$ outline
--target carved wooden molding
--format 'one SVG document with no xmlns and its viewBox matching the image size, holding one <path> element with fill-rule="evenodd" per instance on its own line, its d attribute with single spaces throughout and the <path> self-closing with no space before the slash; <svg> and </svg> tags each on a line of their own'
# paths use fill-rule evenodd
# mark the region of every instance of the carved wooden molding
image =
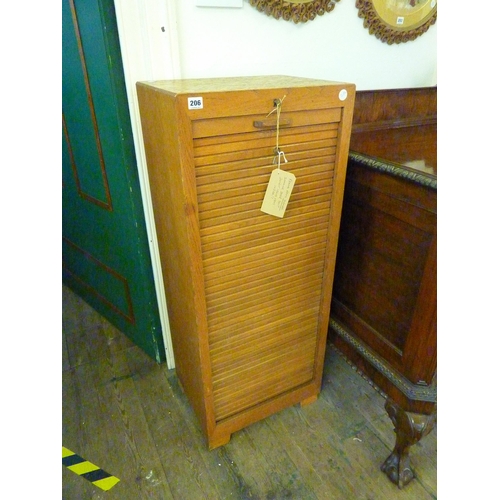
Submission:
<svg viewBox="0 0 500 500">
<path fill-rule="evenodd" d="M 369 30 L 369 33 L 374 35 L 381 41 L 390 45 L 394 43 L 398 44 L 414 40 L 423 34 L 429 29 L 431 25 L 435 24 L 437 17 L 437 9 L 430 18 L 421 25 L 411 29 L 399 29 L 391 26 L 383 21 L 378 14 L 373 4 L 373 0 L 356 0 L 356 6 L 358 9 L 358 16 L 364 19 L 363 26 Z"/>
<path fill-rule="evenodd" d="M 315 20 L 316 16 L 331 12 L 340 0 L 298 0 L 293 1 L 277 0 L 249 0 L 250 5 L 256 7 L 259 12 L 262 12 L 277 19 L 283 18 L 286 21 L 292 21 L 297 24 L 300 22 L 305 22 Z"/>
<path fill-rule="evenodd" d="M 417 172 L 413 170 L 404 168 L 397 164 L 386 160 L 380 160 L 376 158 L 356 152 L 350 151 L 349 154 L 349 160 L 356 162 L 371 169 L 404 179 L 411 182 L 436 190 L 437 190 L 437 178 L 434 176 L 429 174 Z"/>
<path fill-rule="evenodd" d="M 386 362 L 376 354 L 363 342 L 356 338 L 346 330 L 336 321 L 331 316 L 329 319 L 329 327 L 354 349 L 368 362 L 407 397 L 411 400 L 435 403 L 437 400 L 437 387 L 435 378 L 430 386 L 415 385 L 395 370 Z"/>
</svg>

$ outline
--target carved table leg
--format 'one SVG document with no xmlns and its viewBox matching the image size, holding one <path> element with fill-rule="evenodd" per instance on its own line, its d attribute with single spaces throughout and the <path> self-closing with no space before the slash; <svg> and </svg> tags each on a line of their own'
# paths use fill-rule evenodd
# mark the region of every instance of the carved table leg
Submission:
<svg viewBox="0 0 500 500">
<path fill-rule="evenodd" d="M 396 443 L 393 451 L 381 466 L 381 470 L 385 473 L 393 483 L 397 484 L 400 489 L 410 482 L 414 477 L 414 473 L 410 466 L 409 451 L 410 446 L 418 442 L 434 428 L 436 420 L 436 412 L 430 415 L 426 415 L 414 413 L 406 412 L 392 400 L 388 398 L 385 405 L 385 408 L 395 427 L 396 437 Z"/>
</svg>

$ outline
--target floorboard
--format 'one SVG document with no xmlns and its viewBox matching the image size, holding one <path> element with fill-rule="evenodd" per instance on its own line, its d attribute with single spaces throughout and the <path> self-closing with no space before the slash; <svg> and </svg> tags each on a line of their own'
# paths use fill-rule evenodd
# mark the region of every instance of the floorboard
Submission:
<svg viewBox="0 0 500 500">
<path fill-rule="evenodd" d="M 209 451 L 194 413 L 181 389 L 174 371 L 156 363 L 69 289 L 63 286 L 62 390 L 63 394 L 63 445 L 121 480 L 109 490 L 105 492 L 63 466 L 62 498 L 66 500 L 104 499 L 109 500 L 173 499 L 177 500 L 218 499 L 259 500 L 286 499 L 309 500 L 424 500 L 437 498 L 437 432 L 436 428 L 410 451 L 417 478 L 400 491 L 380 470 L 380 465 L 390 453 L 394 443 L 393 427 L 384 409 L 384 398 L 344 360 L 332 346 L 328 346 L 321 394 L 316 402 L 305 407 L 293 406 L 233 434 L 228 445 Z"/>
</svg>

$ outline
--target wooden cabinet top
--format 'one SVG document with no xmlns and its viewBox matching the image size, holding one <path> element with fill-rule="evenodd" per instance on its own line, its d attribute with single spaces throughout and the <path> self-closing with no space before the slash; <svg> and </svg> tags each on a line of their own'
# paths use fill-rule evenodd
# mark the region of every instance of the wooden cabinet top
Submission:
<svg viewBox="0 0 500 500">
<path fill-rule="evenodd" d="M 218 78 L 188 79 L 165 80 L 145 82 L 141 82 L 142 84 L 149 85 L 166 92 L 174 94 L 180 94 L 196 92 L 204 93 L 208 92 L 239 91 L 259 90 L 292 87 L 313 87 L 322 86 L 343 85 L 343 83 L 324 80 L 290 76 L 276 75 L 269 76 L 230 77 Z"/>
</svg>

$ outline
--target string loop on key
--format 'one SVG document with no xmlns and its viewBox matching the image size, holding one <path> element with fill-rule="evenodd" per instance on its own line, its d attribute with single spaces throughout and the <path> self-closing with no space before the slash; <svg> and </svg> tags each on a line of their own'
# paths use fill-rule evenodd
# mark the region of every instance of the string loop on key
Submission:
<svg viewBox="0 0 500 500">
<path fill-rule="evenodd" d="M 274 109 L 268 113 L 267 117 L 271 115 L 275 111 L 277 114 L 276 137 L 275 157 L 273 163 L 278 165 L 278 169 L 280 169 L 281 159 L 281 155 L 286 163 L 287 161 L 284 152 L 280 150 L 279 143 L 279 132 L 280 116 L 282 104 L 287 95 L 284 95 L 282 99 L 274 99 Z"/>
</svg>

